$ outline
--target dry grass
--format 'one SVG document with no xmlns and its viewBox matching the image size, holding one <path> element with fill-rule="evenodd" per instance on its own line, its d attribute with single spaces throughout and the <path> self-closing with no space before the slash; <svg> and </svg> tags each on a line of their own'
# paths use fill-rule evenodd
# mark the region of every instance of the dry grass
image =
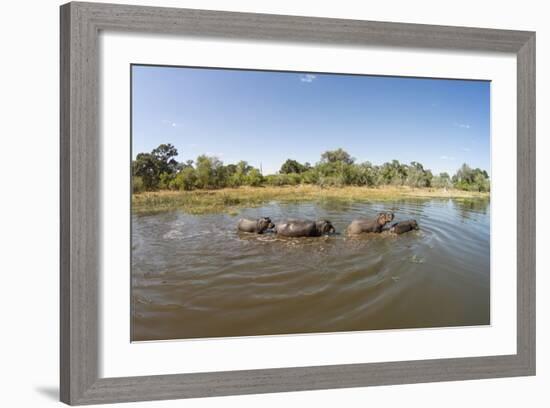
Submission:
<svg viewBox="0 0 550 408">
<path fill-rule="evenodd" d="M 305 202 L 329 200 L 352 201 L 374 201 L 393 200 L 403 198 L 450 198 L 467 199 L 478 198 L 489 199 L 489 193 L 482 193 L 457 190 L 449 190 L 429 188 L 389 187 L 371 188 L 354 186 L 323 188 L 312 185 L 299 185 L 301 186 L 261 187 L 251 187 L 229 188 L 217 190 L 167 191 L 150 192 L 134 194 L 132 198 L 132 209 L 133 213 L 155 212 L 173 210 L 179 210 L 193 214 L 218 213 L 222 212 L 236 213 L 239 208 L 258 206 L 271 201 L 286 202 Z"/>
</svg>

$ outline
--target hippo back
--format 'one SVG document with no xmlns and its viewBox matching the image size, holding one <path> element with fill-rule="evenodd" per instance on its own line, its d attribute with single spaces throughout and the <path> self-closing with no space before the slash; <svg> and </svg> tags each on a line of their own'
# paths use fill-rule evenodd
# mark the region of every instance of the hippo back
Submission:
<svg viewBox="0 0 550 408">
<path fill-rule="evenodd" d="M 290 220 L 276 225 L 276 230 L 277 234 L 282 236 L 291 237 L 298 237 L 313 236 L 316 230 L 315 223 L 311 221 L 294 220 Z"/>
<path fill-rule="evenodd" d="M 246 232 L 257 232 L 257 221 L 255 220 L 244 219 L 240 219 L 237 226 L 239 231 Z"/>
<path fill-rule="evenodd" d="M 390 227 L 390 232 L 394 233 L 399 234 L 405 233 L 413 230 L 418 229 L 418 225 L 416 221 L 417 220 L 406 220 L 408 221 L 403 221 L 393 224 L 391 228 Z"/>
<path fill-rule="evenodd" d="M 351 234 L 357 234 L 369 232 L 379 232 L 382 228 L 379 224 L 376 219 L 357 219 L 352 221 L 352 222 L 348 227 L 347 231 Z"/>
</svg>

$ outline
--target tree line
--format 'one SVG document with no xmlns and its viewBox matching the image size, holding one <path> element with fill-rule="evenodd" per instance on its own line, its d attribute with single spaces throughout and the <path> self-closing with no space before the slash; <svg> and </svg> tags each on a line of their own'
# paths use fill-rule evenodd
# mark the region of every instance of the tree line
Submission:
<svg viewBox="0 0 550 408">
<path fill-rule="evenodd" d="M 400 163 L 397 159 L 377 166 L 368 161 L 359 163 L 347 152 L 340 148 L 324 152 L 316 164 L 301 163 L 293 159 L 287 159 L 282 165 L 278 173 L 265 176 L 256 168 L 243 161 L 233 164 L 225 164 L 215 156 L 199 155 L 195 161 L 176 162 L 177 150 L 172 144 L 162 144 L 148 153 L 139 153 L 132 163 L 133 192 L 153 191 L 165 189 L 174 190 L 215 189 L 227 187 L 272 185 L 273 186 L 312 184 L 323 187 L 352 185 L 374 187 L 387 185 L 400 186 L 446 188 L 453 188 L 470 191 L 488 192 L 490 188 L 489 176 L 486 171 L 463 164 L 452 177 L 446 172 L 434 175 L 420 163 L 414 161 L 409 164 Z"/>
</svg>

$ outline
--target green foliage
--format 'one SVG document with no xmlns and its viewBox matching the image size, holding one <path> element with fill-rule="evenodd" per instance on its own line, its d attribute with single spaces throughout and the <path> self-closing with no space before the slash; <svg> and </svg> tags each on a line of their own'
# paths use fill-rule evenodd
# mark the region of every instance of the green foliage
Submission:
<svg viewBox="0 0 550 408">
<path fill-rule="evenodd" d="M 159 178 L 160 180 L 159 173 L 158 164 L 154 157 L 149 153 L 141 153 L 137 155 L 136 159 L 133 163 L 132 170 L 133 176 L 140 177 L 144 189 L 150 191 L 158 188 Z"/>
<path fill-rule="evenodd" d="M 134 192 L 152 191 L 160 189 L 181 190 L 189 191 L 195 189 L 217 189 L 225 187 L 254 186 L 268 185 L 273 186 L 312 184 L 323 187 L 342 186 L 360 186 L 375 187 L 384 185 L 389 186 L 398 186 L 448 188 L 455 188 L 468 191 L 488 192 L 491 188 L 487 172 L 478 168 L 473 169 L 464 163 L 452 178 L 446 172 L 435 176 L 419 162 L 401 163 L 396 159 L 378 166 L 368 162 L 356 163 L 354 158 L 341 148 L 323 153 L 318 163 L 313 166 L 306 162 L 302 164 L 293 159 L 287 159 L 283 164 L 278 174 L 263 176 L 259 170 L 245 161 L 226 165 L 215 156 L 200 155 L 197 159 L 179 163 L 174 158 L 178 152 L 171 144 L 162 144 L 149 153 L 139 153 L 132 165 Z"/>
<path fill-rule="evenodd" d="M 198 188 L 209 189 L 226 187 L 227 182 L 227 176 L 222 161 L 213 156 L 211 157 L 205 155 L 201 155 L 196 160 L 196 170 L 197 180 L 196 185 Z"/>
<path fill-rule="evenodd" d="M 425 170 L 421 163 L 415 162 L 411 162 L 410 166 L 406 166 L 406 184 L 412 187 L 430 187 L 433 179 L 433 176 L 430 170 Z"/>
<path fill-rule="evenodd" d="M 189 191 L 194 189 L 196 185 L 197 179 L 195 169 L 192 167 L 186 167 L 179 171 L 170 185 L 170 189 L 177 190 L 182 190 Z"/>
<path fill-rule="evenodd" d="M 144 186 L 142 178 L 138 176 L 133 176 L 132 179 L 132 187 L 133 193 L 137 193 L 144 192 L 145 190 L 145 186 Z"/>
<path fill-rule="evenodd" d="M 280 186 L 288 184 L 286 174 L 271 174 L 273 175 L 268 175 L 265 177 L 265 181 L 267 185 L 274 186 Z"/>
<path fill-rule="evenodd" d="M 260 186 L 263 182 L 263 177 L 259 170 L 254 168 L 251 169 L 251 170 L 247 172 L 246 177 L 246 184 L 250 186 Z"/>
<path fill-rule="evenodd" d="M 248 177 L 249 172 L 254 168 L 245 161 L 241 161 L 235 165 L 231 164 L 226 166 L 226 174 L 229 187 L 237 187 L 242 185 L 249 184 Z"/>
<path fill-rule="evenodd" d="M 282 174 L 299 173 L 297 174 L 303 173 L 311 168 L 310 164 L 306 162 L 305 164 L 302 164 L 295 160 L 291 159 L 287 159 L 285 163 L 283 163 L 279 172 Z"/>
<path fill-rule="evenodd" d="M 478 168 L 472 169 L 467 164 L 463 164 L 461 167 L 452 178 L 452 181 L 455 187 L 455 188 L 463 190 L 470 191 L 486 192 L 490 191 L 490 183 L 488 175 L 486 171 Z"/>
<path fill-rule="evenodd" d="M 177 149 L 173 145 L 169 144 L 161 144 L 156 148 L 152 150 L 151 155 L 156 161 L 157 163 L 159 173 L 173 174 L 176 170 L 178 162 L 173 158 L 178 155 Z"/>
<path fill-rule="evenodd" d="M 160 188 L 158 189 L 170 189 L 172 183 L 176 176 L 176 174 L 174 173 L 170 173 L 164 172 L 160 174 L 158 187 Z"/>
<path fill-rule="evenodd" d="M 311 168 L 301 174 L 301 179 L 304 184 L 317 184 L 319 181 L 319 173 L 315 168 Z"/>
<path fill-rule="evenodd" d="M 342 162 L 346 164 L 354 164 L 355 159 L 351 157 L 348 153 L 341 148 L 336 149 L 338 150 L 328 151 L 324 152 L 321 156 L 321 163 L 333 163 Z"/>
<path fill-rule="evenodd" d="M 340 176 L 321 176 L 319 179 L 317 184 L 321 187 L 340 187 L 344 186 L 344 181 L 342 177 Z"/>
<path fill-rule="evenodd" d="M 443 188 L 447 189 L 452 187 L 453 185 L 451 178 L 448 173 L 444 172 L 443 172 L 438 175 L 433 177 L 432 182 L 432 186 L 436 188 Z"/>
<path fill-rule="evenodd" d="M 167 176 L 163 176 L 163 180 L 161 185 L 161 176 L 164 174 L 171 175 L 176 172 L 178 163 L 174 158 L 178 153 L 176 148 L 170 144 L 162 144 L 148 153 L 140 153 L 136 156 L 136 160 L 132 164 L 132 172 L 133 176 L 141 177 L 144 189 L 148 191 L 160 188 L 167 188 Z"/>
</svg>

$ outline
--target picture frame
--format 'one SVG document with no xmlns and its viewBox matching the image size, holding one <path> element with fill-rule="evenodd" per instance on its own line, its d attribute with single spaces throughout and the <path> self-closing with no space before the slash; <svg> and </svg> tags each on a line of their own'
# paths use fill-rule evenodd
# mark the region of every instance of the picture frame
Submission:
<svg viewBox="0 0 550 408">
<path fill-rule="evenodd" d="M 107 4 L 73 2 L 61 6 L 60 79 L 60 186 L 60 391 L 61 401 L 73 405 L 311 390 L 534 375 L 535 371 L 535 125 L 535 32 L 288 16 Z M 98 333 L 100 329 L 98 305 L 99 300 L 100 238 L 99 214 L 100 180 L 97 162 L 101 161 L 99 142 L 99 34 L 102 30 L 174 35 L 357 46 L 376 45 L 401 47 L 515 53 L 517 60 L 517 210 L 518 216 L 517 235 L 517 354 L 510 355 L 318 366 L 109 378 L 100 378 Z"/>
</svg>

